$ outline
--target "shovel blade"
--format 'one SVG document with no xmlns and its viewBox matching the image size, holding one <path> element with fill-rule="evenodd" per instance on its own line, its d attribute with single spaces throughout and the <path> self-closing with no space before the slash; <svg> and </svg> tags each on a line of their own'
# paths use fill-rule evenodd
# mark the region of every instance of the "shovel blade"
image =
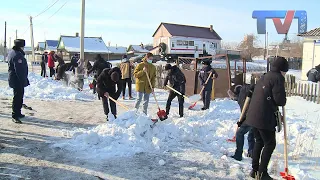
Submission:
<svg viewBox="0 0 320 180">
<path fill-rule="evenodd" d="M 290 180 L 295 180 L 295 177 L 286 173 L 287 172 L 280 172 L 280 174 L 283 179 Z"/>
<path fill-rule="evenodd" d="M 91 89 L 93 89 L 93 84 L 91 82 L 89 85 L 90 90 Z"/>
<path fill-rule="evenodd" d="M 236 142 L 236 137 L 231 138 L 233 139 L 227 139 L 228 142 Z"/>
<path fill-rule="evenodd" d="M 161 121 L 165 120 L 169 117 L 167 117 L 167 113 L 163 110 L 159 110 L 157 113 L 158 116 Z"/>
</svg>

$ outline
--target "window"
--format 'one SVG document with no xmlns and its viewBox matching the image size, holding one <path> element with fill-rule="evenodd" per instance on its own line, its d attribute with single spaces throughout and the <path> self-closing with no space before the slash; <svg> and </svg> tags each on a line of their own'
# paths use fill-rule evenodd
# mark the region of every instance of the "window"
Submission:
<svg viewBox="0 0 320 180">
<path fill-rule="evenodd" d="M 183 41 L 181 40 L 177 40 L 177 46 L 182 46 L 183 45 Z"/>
<path fill-rule="evenodd" d="M 217 43 L 213 43 L 213 41 L 210 45 L 210 48 L 212 48 L 216 49 L 217 47 Z"/>
<path fill-rule="evenodd" d="M 172 42 L 172 47 L 174 47 L 174 42 Z"/>
<path fill-rule="evenodd" d="M 189 41 L 189 46 L 194 46 L 194 41 Z"/>
<path fill-rule="evenodd" d="M 186 46 L 188 46 L 188 41 L 183 41 L 183 45 Z"/>
</svg>

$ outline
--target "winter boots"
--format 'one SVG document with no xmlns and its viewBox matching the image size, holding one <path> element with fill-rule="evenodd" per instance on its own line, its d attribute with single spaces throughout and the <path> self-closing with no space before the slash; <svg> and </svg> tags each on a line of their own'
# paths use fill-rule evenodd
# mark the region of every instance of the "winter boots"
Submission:
<svg viewBox="0 0 320 180">
<path fill-rule="evenodd" d="M 269 176 L 268 172 L 263 172 L 261 173 L 257 171 L 253 170 L 250 172 L 250 177 L 251 177 L 258 180 L 273 180 L 273 178 Z M 259 177 L 256 177 L 257 176 Z"/>
<path fill-rule="evenodd" d="M 12 121 L 15 123 L 19 124 L 23 124 L 22 123 L 19 117 L 12 117 Z"/>
</svg>

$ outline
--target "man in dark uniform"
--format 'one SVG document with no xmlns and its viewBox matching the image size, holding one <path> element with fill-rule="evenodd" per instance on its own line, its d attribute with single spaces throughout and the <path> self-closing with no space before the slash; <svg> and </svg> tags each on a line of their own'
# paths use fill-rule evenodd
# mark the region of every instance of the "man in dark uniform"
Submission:
<svg viewBox="0 0 320 180">
<path fill-rule="evenodd" d="M 45 53 L 42 55 L 42 60 L 40 64 L 41 66 L 41 76 L 43 77 L 47 77 L 46 70 L 46 65 L 48 61 L 48 55 L 47 57 L 48 53 L 47 52 L 43 52 Z"/>
<path fill-rule="evenodd" d="M 25 45 L 25 40 L 21 39 L 15 39 L 14 44 L 13 51 L 10 52 L 8 56 L 8 76 L 9 86 L 14 89 L 13 90 L 14 95 L 12 105 L 12 118 L 13 122 L 18 123 L 22 123 L 20 119 L 24 117 L 26 117 L 21 113 L 22 103 L 23 105 L 24 87 L 25 87 L 29 85 L 28 74 L 28 68 L 27 61 L 24 57 L 25 53 L 24 53 L 23 49 Z"/>
<path fill-rule="evenodd" d="M 202 60 L 203 67 L 200 72 L 199 75 L 199 80 L 201 85 L 205 87 L 203 92 L 202 93 L 202 98 L 204 106 L 201 110 L 206 110 L 210 108 L 210 104 L 212 91 L 213 79 L 218 78 L 218 73 L 212 68 L 211 63 L 213 61 L 209 60 L 204 60 L 203 62 Z M 209 80 L 206 84 L 206 80 L 209 78 Z M 209 77 L 209 76 L 212 71 L 212 75 Z"/>
</svg>

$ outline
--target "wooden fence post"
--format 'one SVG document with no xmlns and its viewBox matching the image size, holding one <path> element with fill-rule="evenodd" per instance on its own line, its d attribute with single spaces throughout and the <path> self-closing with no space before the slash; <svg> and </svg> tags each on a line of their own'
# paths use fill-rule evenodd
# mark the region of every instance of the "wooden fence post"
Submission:
<svg viewBox="0 0 320 180">
<path fill-rule="evenodd" d="M 310 84 L 308 82 L 307 92 L 307 96 L 306 100 L 309 101 L 310 93 Z"/>
<path fill-rule="evenodd" d="M 313 94 L 313 84 L 311 84 L 311 94 L 310 101 L 314 100 L 312 99 L 315 98 Z"/>
<path fill-rule="evenodd" d="M 318 97 L 317 104 L 320 104 L 320 82 L 318 82 L 318 96 L 317 94 Z"/>
<path fill-rule="evenodd" d="M 307 84 L 304 84 L 303 94 L 303 98 L 306 99 L 306 94 Z"/>
<path fill-rule="evenodd" d="M 299 85 L 301 85 L 299 81 L 298 86 L 298 91 L 297 95 L 300 96 L 301 96 L 301 86 Z"/>
<path fill-rule="evenodd" d="M 318 88 L 317 90 L 317 85 L 315 85 L 315 93 L 313 102 L 316 103 L 317 97 L 317 92 Z M 318 93 L 319 93 L 319 92 L 318 91 Z"/>
</svg>

